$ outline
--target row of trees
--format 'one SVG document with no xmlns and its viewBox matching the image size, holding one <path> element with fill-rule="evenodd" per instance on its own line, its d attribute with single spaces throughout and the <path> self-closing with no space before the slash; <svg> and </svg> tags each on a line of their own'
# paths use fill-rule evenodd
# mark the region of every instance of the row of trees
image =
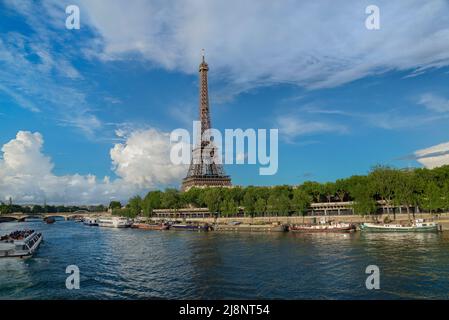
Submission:
<svg viewBox="0 0 449 320">
<path fill-rule="evenodd" d="M 298 186 L 290 186 L 258 187 L 254 186 L 226 188 L 207 188 L 203 189 L 193 188 L 183 193 L 175 189 L 167 189 L 163 191 L 150 191 L 145 197 L 135 196 L 130 199 L 124 208 L 119 201 L 112 201 L 109 206 L 113 214 L 131 217 L 140 215 L 151 216 L 154 209 L 171 209 L 175 210 L 186 207 L 207 207 L 211 212 L 226 216 L 232 216 L 243 210 L 245 215 L 257 216 L 262 215 L 305 215 L 312 202 L 333 202 L 354 201 L 353 208 L 355 213 L 363 215 L 376 213 L 378 209 L 377 201 L 381 201 L 390 206 L 402 206 L 410 214 L 410 208 L 418 208 L 422 211 L 432 212 L 449 211 L 449 166 L 444 166 L 430 170 L 425 169 L 401 170 L 383 166 L 377 166 L 366 175 L 357 175 L 331 182 L 323 183 L 308 181 Z M 87 207 L 69 206 L 42 206 L 36 205 L 32 207 L 15 205 L 11 201 L 7 204 L 1 202 L 0 209 L 1 214 L 16 212 L 33 213 L 42 213 L 73 212 Z M 102 212 L 107 210 L 106 206 L 89 207 L 89 211 L 96 212 Z"/>
<path fill-rule="evenodd" d="M 449 165 L 433 169 L 423 169 L 401 170 L 383 166 L 376 166 L 366 175 L 357 175 L 331 182 L 323 183 L 308 181 L 296 187 L 291 186 L 259 187 L 254 186 L 227 188 L 207 188 L 203 189 L 193 188 L 183 193 L 175 189 L 167 189 L 163 191 L 151 191 L 144 197 L 136 196 L 130 199 L 125 209 L 114 209 L 115 214 L 123 214 L 132 217 L 142 214 L 146 216 L 151 216 L 154 209 L 172 209 L 176 210 L 185 207 L 208 207 L 210 211 L 225 216 L 235 215 L 243 208 L 245 215 L 257 216 L 262 215 L 305 215 L 312 202 L 333 202 L 354 201 L 353 208 L 355 213 L 363 215 L 377 213 L 377 201 L 382 201 L 387 205 L 404 207 L 410 215 L 410 208 L 418 208 L 423 211 L 434 212 L 449 210 Z M 387 206 L 387 213 L 391 212 Z"/>
</svg>

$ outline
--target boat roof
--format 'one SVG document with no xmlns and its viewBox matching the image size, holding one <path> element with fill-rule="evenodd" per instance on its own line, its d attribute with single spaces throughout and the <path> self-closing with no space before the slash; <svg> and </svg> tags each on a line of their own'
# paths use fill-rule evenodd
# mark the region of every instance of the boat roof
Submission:
<svg viewBox="0 0 449 320">
<path fill-rule="evenodd" d="M 0 242 L 0 251 L 7 251 L 15 247 L 15 244 L 13 243 Z"/>
</svg>

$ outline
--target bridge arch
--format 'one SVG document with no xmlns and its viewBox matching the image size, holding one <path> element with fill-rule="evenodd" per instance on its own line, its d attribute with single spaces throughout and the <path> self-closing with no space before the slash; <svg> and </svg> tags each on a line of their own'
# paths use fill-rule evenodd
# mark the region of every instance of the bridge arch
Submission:
<svg viewBox="0 0 449 320">
<path fill-rule="evenodd" d="M 55 213 L 53 214 L 47 214 L 40 217 L 44 219 L 51 217 L 54 218 L 61 218 L 65 220 L 66 219 L 66 215 L 63 215 Z"/>
<path fill-rule="evenodd" d="M 78 210 L 76 211 L 68 213 L 71 215 L 74 214 L 80 214 L 78 213 L 86 214 L 91 213 L 87 210 Z"/>
<path fill-rule="evenodd" d="M 0 216 L 0 223 L 3 222 L 8 222 L 21 221 L 22 218 L 10 216 Z"/>
</svg>

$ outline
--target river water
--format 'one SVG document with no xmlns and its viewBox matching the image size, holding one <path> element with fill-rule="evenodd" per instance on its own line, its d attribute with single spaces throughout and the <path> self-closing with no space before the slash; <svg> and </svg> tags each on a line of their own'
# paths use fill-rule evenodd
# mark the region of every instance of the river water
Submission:
<svg viewBox="0 0 449 320">
<path fill-rule="evenodd" d="M 174 231 L 152 231 L 90 227 L 70 221 L 58 221 L 52 225 L 47 225 L 40 221 L 20 223 L 0 223 L 0 235 L 18 229 L 31 228 L 44 233 L 44 241 L 33 258 L 24 260 L 12 259 L 0 259 L 0 299 L 140 299 L 161 298 L 184 299 L 449 299 L 449 233 L 396 234 L 362 233 L 351 234 L 233 233 Z M 81 277 L 80 290 L 67 290 L 65 283 L 68 276 L 65 272 L 68 265 L 78 265 Z M 365 272 L 367 265 L 377 265 L 380 271 L 380 290 L 366 290 L 365 281 L 368 276 Z"/>
</svg>

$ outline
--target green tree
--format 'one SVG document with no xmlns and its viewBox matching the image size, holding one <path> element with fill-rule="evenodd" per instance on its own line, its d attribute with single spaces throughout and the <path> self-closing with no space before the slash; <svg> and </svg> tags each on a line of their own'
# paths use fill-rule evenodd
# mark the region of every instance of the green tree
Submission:
<svg viewBox="0 0 449 320">
<path fill-rule="evenodd" d="M 44 212 L 44 208 L 42 206 L 38 205 L 34 205 L 32 209 L 32 213 L 37 214 L 43 213 Z"/>
<path fill-rule="evenodd" d="M 245 215 L 248 215 L 252 217 L 256 213 L 255 208 L 255 204 L 257 200 L 257 188 L 253 186 L 250 186 L 245 189 L 245 192 L 243 198 L 243 203 Z"/>
<path fill-rule="evenodd" d="M 374 187 L 370 178 L 366 176 L 351 176 L 347 181 L 347 186 L 350 197 L 354 202 L 353 207 L 354 213 L 358 214 L 363 216 L 367 214 L 371 214 L 376 212 L 377 206 L 376 202 L 374 198 Z"/>
<path fill-rule="evenodd" d="M 254 210 L 257 214 L 264 215 L 267 213 L 267 202 L 264 198 L 260 197 L 259 199 L 258 197 L 254 205 Z"/>
<path fill-rule="evenodd" d="M 290 197 L 291 193 L 291 187 L 287 186 L 277 186 L 271 189 L 270 190 L 270 194 L 267 203 L 268 212 L 278 215 L 288 215 L 291 209 L 291 201 Z"/>
<path fill-rule="evenodd" d="M 326 182 L 326 183 L 322 185 L 322 193 L 325 195 L 327 202 L 331 202 L 332 199 L 335 195 L 336 191 L 336 187 L 335 183 L 331 182 Z"/>
<path fill-rule="evenodd" d="M 129 201 L 127 207 L 130 211 L 131 216 L 134 217 L 139 216 L 142 212 L 142 208 L 143 202 L 141 197 L 139 196 L 133 196 Z"/>
<path fill-rule="evenodd" d="M 348 192 L 348 183 L 347 179 L 338 179 L 335 183 L 335 192 L 340 202 L 344 202 Z"/>
<path fill-rule="evenodd" d="M 180 193 L 177 189 L 169 188 L 162 193 L 161 200 L 161 204 L 162 208 L 168 209 L 172 209 L 177 210 L 183 206 L 183 205 Z"/>
<path fill-rule="evenodd" d="M 312 181 L 307 181 L 303 183 L 302 188 L 305 192 L 306 192 L 312 197 L 312 201 L 315 202 L 321 202 L 322 188 L 320 183 Z"/>
<path fill-rule="evenodd" d="M 224 215 L 226 216 L 230 216 L 235 215 L 238 211 L 238 207 L 236 203 L 231 199 L 225 199 L 221 204 L 220 212 Z"/>
<path fill-rule="evenodd" d="M 413 172 L 398 172 L 396 178 L 394 194 L 393 203 L 398 206 L 405 206 L 408 214 L 408 219 L 411 220 L 410 213 L 410 207 L 416 203 L 415 199 L 416 199 L 415 181 Z"/>
<path fill-rule="evenodd" d="M 310 207 L 311 201 L 312 200 L 310 195 L 306 193 L 303 189 L 299 188 L 293 190 L 293 195 L 291 203 L 292 207 L 293 210 L 298 214 L 303 216 L 303 221 L 304 223 L 304 218 L 307 213 L 308 208 Z"/>
<path fill-rule="evenodd" d="M 387 166 L 377 166 L 372 169 L 368 177 L 371 181 L 374 191 L 378 198 L 383 201 L 387 208 L 387 213 L 390 214 L 390 208 L 394 195 L 394 191 L 397 187 L 396 186 L 398 178 L 397 171 Z M 394 213 L 394 218 L 396 218 L 395 215 Z"/>
<path fill-rule="evenodd" d="M 424 209 L 430 212 L 430 213 L 435 212 L 439 209 L 443 208 L 444 205 L 442 189 L 441 187 L 440 189 L 435 181 L 429 181 L 425 187 L 424 192 L 421 197 L 422 197 L 421 202 Z"/>
<path fill-rule="evenodd" d="M 181 196 L 184 203 L 189 206 L 196 207 L 200 207 L 204 206 L 204 204 L 201 199 L 201 195 L 202 191 L 200 188 L 191 188 L 187 191 L 181 194 Z"/>
<path fill-rule="evenodd" d="M 112 210 L 112 215 L 123 217 L 131 218 L 135 218 L 136 216 L 131 212 L 130 208 L 116 208 Z"/>
<path fill-rule="evenodd" d="M 203 196 L 203 200 L 206 205 L 211 213 L 220 213 L 222 208 L 223 208 L 223 195 L 222 188 L 208 188 L 204 190 Z"/>
<path fill-rule="evenodd" d="M 151 191 L 147 193 L 147 194 L 142 201 L 142 208 L 144 216 L 149 217 L 153 216 L 153 210 L 161 208 L 161 202 L 162 192 L 158 190 L 159 191 Z"/>
<path fill-rule="evenodd" d="M 122 207 L 122 205 L 120 201 L 111 201 L 109 205 L 109 208 L 112 210 L 117 209 L 121 209 Z"/>
<path fill-rule="evenodd" d="M 1 202 L 0 207 L 0 214 L 7 214 L 12 213 L 12 209 L 10 205 L 4 204 L 6 203 Z"/>
</svg>

